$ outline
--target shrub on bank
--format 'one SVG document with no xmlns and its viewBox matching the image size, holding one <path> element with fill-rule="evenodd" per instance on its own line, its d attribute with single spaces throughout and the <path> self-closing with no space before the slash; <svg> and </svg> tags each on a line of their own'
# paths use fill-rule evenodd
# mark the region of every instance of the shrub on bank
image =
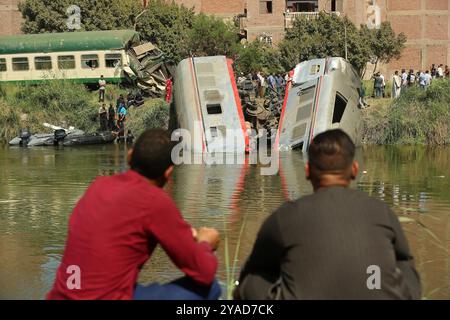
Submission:
<svg viewBox="0 0 450 320">
<path fill-rule="evenodd" d="M 130 110 L 127 122 L 127 128 L 132 131 L 134 136 L 138 137 L 141 133 L 147 129 L 158 128 L 168 129 L 170 109 L 169 104 L 160 99 L 148 100 L 144 105 L 137 108 L 133 107 Z"/>
<path fill-rule="evenodd" d="M 65 81 L 49 81 L 38 85 L 21 86 L 11 85 L 3 85 L 0 91 L 0 139 L 7 141 L 17 135 L 20 129 L 27 127 L 34 133 L 45 132 L 49 131 L 42 124 L 45 122 L 66 127 L 73 126 L 87 132 L 92 132 L 98 129 L 98 122 L 96 118 L 98 110 L 98 105 L 92 97 L 92 93 L 87 90 L 84 86 Z"/>
<path fill-rule="evenodd" d="M 426 91 L 417 87 L 407 88 L 402 94 L 400 98 L 388 105 L 377 108 L 370 108 L 365 111 L 363 117 L 363 142 L 371 144 L 405 144 L 410 145 L 414 144 L 443 145 L 450 143 L 450 80 L 436 80 Z"/>
</svg>

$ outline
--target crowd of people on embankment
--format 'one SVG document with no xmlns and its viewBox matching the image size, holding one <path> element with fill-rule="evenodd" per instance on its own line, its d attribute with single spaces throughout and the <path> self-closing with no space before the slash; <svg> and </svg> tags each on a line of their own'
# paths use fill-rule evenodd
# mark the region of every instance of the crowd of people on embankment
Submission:
<svg viewBox="0 0 450 320">
<path fill-rule="evenodd" d="M 265 73 L 261 71 L 249 73 L 246 77 L 242 72 L 237 79 L 237 83 L 238 85 L 242 83 L 247 80 L 251 80 L 255 91 L 255 96 L 258 98 L 265 98 L 269 93 L 269 91 L 277 94 L 281 97 L 284 93 L 285 87 L 289 79 L 289 75 L 286 73 L 284 76 L 283 73 Z"/>
<path fill-rule="evenodd" d="M 395 99 L 399 98 L 402 92 L 412 87 L 419 87 L 425 90 L 432 84 L 432 82 L 438 79 L 450 78 L 450 68 L 441 64 L 436 67 L 436 64 L 432 64 L 431 68 L 424 71 L 420 70 L 419 71 L 402 69 L 400 73 L 397 69 L 391 77 L 391 84 L 392 86 L 390 94 L 386 90 L 387 84 L 386 77 L 381 72 L 377 72 L 372 76 L 373 86 L 373 91 L 371 98 L 377 99 L 390 97 L 390 98 Z M 369 105 L 366 101 L 366 94 L 367 90 L 363 82 L 362 84 L 362 88 L 360 92 L 360 99 L 359 103 L 362 108 L 368 107 Z"/>
<path fill-rule="evenodd" d="M 314 193 L 283 204 L 265 220 L 258 233 L 253 249 L 242 268 L 237 286 L 234 290 L 234 299 L 255 300 L 274 299 L 421 299 L 421 284 L 408 243 L 397 216 L 385 203 L 349 186 L 357 176 L 360 167 L 355 159 L 355 145 L 348 135 L 340 130 L 330 130 L 316 136 L 309 147 L 305 175 L 312 185 Z M 176 145 L 171 140 L 170 133 L 157 128 L 142 133 L 128 154 L 129 171 L 109 177 L 99 177 L 93 182 L 74 208 L 69 221 L 66 245 L 53 287 L 47 295 L 47 299 L 110 299 L 165 300 L 215 300 L 221 297 L 221 287 L 216 278 L 218 259 L 215 253 L 220 243 L 220 233 L 214 228 L 194 228 L 184 220 L 173 200 L 163 189 L 174 169 L 172 153 Z M 138 275 L 142 267 L 152 256 L 157 245 L 161 247 L 184 275 L 180 278 L 168 283 L 153 283 L 145 286 L 137 283 Z"/>
<path fill-rule="evenodd" d="M 110 131 L 115 133 L 119 139 L 124 139 L 132 141 L 133 137 L 131 130 L 126 130 L 125 125 L 129 108 L 133 106 L 139 106 L 143 104 L 143 99 L 141 95 L 134 95 L 131 91 L 126 98 L 121 93 L 117 98 L 115 102 L 113 96 L 109 102 L 109 108 L 105 100 L 107 83 L 102 74 L 98 82 L 99 88 L 98 92 L 99 94 L 98 101 L 100 105 L 98 112 L 98 116 L 100 127 L 100 131 Z"/>
<path fill-rule="evenodd" d="M 441 64 L 436 67 L 436 64 L 432 64 L 430 68 L 424 71 L 422 70 L 415 71 L 413 68 L 408 71 L 402 68 L 401 72 L 395 71 L 391 78 L 392 86 L 391 98 L 395 99 L 399 97 L 402 91 L 409 87 L 419 87 L 423 89 L 427 89 L 435 79 L 444 79 L 450 77 L 450 68 Z M 372 77 L 374 86 L 374 90 L 373 97 L 376 98 L 387 97 L 386 88 L 386 84 L 385 77 L 379 72 Z"/>
</svg>

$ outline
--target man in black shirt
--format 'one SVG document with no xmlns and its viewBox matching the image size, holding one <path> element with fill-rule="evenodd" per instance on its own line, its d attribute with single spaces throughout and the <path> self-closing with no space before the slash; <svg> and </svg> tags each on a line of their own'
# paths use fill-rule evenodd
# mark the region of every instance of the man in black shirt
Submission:
<svg viewBox="0 0 450 320">
<path fill-rule="evenodd" d="M 413 259 L 398 219 L 386 204 L 363 193 L 349 188 L 350 182 L 358 175 L 358 163 L 354 160 L 355 146 L 347 134 L 340 130 L 331 130 L 316 136 L 309 148 L 309 161 L 305 167 L 306 177 L 313 184 L 314 194 L 283 205 L 266 220 L 260 230 L 252 252 L 241 273 L 240 282 L 234 293 L 236 299 L 413 299 L 420 299 L 421 289 L 419 277 L 414 267 Z"/>
</svg>

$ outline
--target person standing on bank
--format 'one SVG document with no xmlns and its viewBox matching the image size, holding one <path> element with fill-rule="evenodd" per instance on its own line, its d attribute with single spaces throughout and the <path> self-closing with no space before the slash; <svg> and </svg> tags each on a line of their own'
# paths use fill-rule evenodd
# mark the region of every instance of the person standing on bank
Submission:
<svg viewBox="0 0 450 320">
<path fill-rule="evenodd" d="M 213 251 L 217 249 L 220 239 L 216 229 L 200 228 L 197 232 L 185 221 L 175 204 L 163 188 L 171 175 L 174 167 L 171 157 L 172 149 L 174 145 L 168 132 L 161 130 L 148 130 L 141 135 L 128 155 L 128 161 L 131 169 L 123 173 L 107 177 L 98 177 L 90 186 L 74 208 L 69 220 L 67 241 L 63 257 L 58 269 L 53 287 L 47 295 L 47 299 L 77 299 L 90 300 L 97 299 L 116 300 L 120 299 L 177 300 L 211 300 L 220 298 L 221 289 L 215 278 L 218 261 Z M 175 265 L 186 276 L 167 284 L 152 284 L 148 286 L 142 286 L 136 283 L 141 267 L 150 259 L 157 245 L 161 246 Z M 79 281 L 70 282 L 78 270 Z"/>
<path fill-rule="evenodd" d="M 107 131 L 108 127 L 108 115 L 105 102 L 100 106 L 99 111 L 100 129 L 100 131 Z"/>
<path fill-rule="evenodd" d="M 98 82 L 99 86 L 99 102 L 104 102 L 105 98 L 106 84 L 106 80 L 105 80 L 103 75 L 102 74 Z"/>
<path fill-rule="evenodd" d="M 358 163 L 354 160 L 355 146 L 348 135 L 341 130 L 337 129 L 318 134 L 313 140 L 308 151 L 309 160 L 305 167 L 306 178 L 312 183 L 314 194 L 286 203 L 266 219 L 259 232 L 251 254 L 241 272 L 239 285 L 234 292 L 235 299 L 257 300 L 264 299 L 421 299 L 421 285 L 408 244 L 397 217 L 387 204 L 360 191 L 349 188 L 351 181 L 356 178 L 359 168 Z"/>
<path fill-rule="evenodd" d="M 108 126 L 109 130 L 114 131 L 115 127 L 116 129 L 115 118 L 116 112 L 114 108 L 112 103 L 111 102 L 108 111 Z"/>
<path fill-rule="evenodd" d="M 395 71 L 395 72 L 392 79 L 392 97 L 393 99 L 397 99 L 400 96 L 402 87 L 402 79 L 400 76 L 398 71 Z"/>
</svg>

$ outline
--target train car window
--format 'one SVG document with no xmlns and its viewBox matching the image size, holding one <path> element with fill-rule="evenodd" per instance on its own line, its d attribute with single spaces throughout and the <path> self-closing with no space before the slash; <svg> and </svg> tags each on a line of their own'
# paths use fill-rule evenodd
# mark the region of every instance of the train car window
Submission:
<svg viewBox="0 0 450 320">
<path fill-rule="evenodd" d="M 0 58 L 0 72 L 8 71 L 7 70 L 6 59 L 4 58 Z"/>
<path fill-rule="evenodd" d="M 83 69 L 94 69 L 99 67 L 99 60 L 98 55 L 94 54 L 91 54 L 87 55 L 82 55 L 81 58 L 81 65 Z"/>
<path fill-rule="evenodd" d="M 12 58 L 12 66 L 14 71 L 25 71 L 29 70 L 29 66 L 28 59 L 27 57 L 18 57 L 16 58 Z"/>
<path fill-rule="evenodd" d="M 35 57 L 34 61 L 36 70 L 48 70 L 52 69 L 52 64 L 51 57 L 47 56 L 41 56 L 39 57 Z"/>
<path fill-rule="evenodd" d="M 122 58 L 121 54 L 105 54 L 105 62 L 106 68 L 114 68 L 121 64 Z"/>
<path fill-rule="evenodd" d="M 332 123 L 340 123 L 344 113 L 347 105 L 347 101 L 341 94 L 337 92 L 334 106 L 333 117 Z"/>
<path fill-rule="evenodd" d="M 222 114 L 222 109 L 220 104 L 207 104 L 207 113 L 211 115 L 218 114 Z"/>
<path fill-rule="evenodd" d="M 75 69 L 76 66 L 75 61 L 75 57 L 72 55 L 65 55 L 63 56 L 58 56 L 58 68 L 61 69 L 65 70 L 66 69 Z"/>
</svg>

